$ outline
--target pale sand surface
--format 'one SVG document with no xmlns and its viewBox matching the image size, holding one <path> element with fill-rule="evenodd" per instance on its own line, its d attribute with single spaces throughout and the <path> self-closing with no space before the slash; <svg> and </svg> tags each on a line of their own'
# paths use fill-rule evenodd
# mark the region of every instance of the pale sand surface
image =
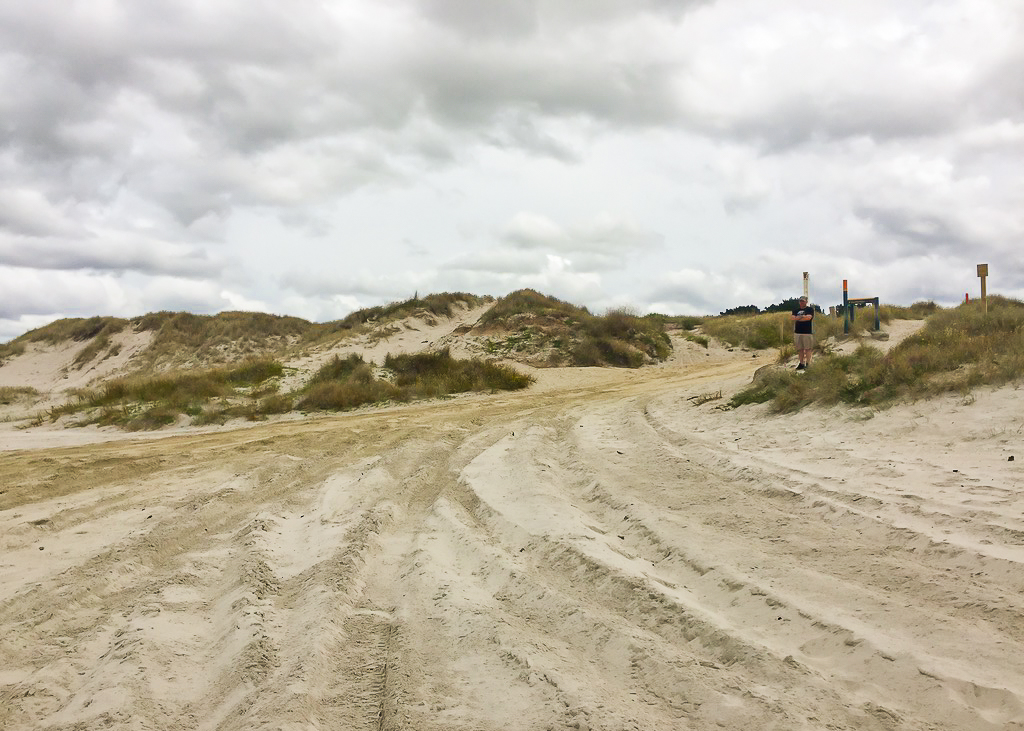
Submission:
<svg viewBox="0 0 1024 731">
<path fill-rule="evenodd" d="M 809 408 L 793 416 L 768 417 L 765 407 L 716 408 L 771 357 L 680 342 L 670 363 L 639 370 L 565 369 L 535 371 L 539 382 L 525 392 L 482 395 L 237 428 L 176 431 L 158 438 L 92 430 L 0 430 L 0 585 L 0 729 L 399 729 L 434 730 L 635 729 L 915 729 L 1024 730 L 1024 389 L 1005 387 L 874 411 Z M 719 392 L 724 396 L 696 407 L 690 397 Z"/>
</svg>

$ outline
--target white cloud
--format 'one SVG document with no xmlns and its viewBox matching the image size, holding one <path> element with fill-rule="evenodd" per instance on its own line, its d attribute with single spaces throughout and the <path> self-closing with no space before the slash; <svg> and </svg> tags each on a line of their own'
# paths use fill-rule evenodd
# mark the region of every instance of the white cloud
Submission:
<svg viewBox="0 0 1024 731">
<path fill-rule="evenodd" d="M 582 224 L 562 226 L 541 215 L 520 211 L 509 221 L 501 235 L 502 240 L 515 247 L 525 249 L 538 249 L 570 253 L 602 254 L 620 259 L 637 250 L 653 247 L 662 243 L 663 237 L 656 232 L 647 230 L 631 221 L 618 218 L 606 213 L 601 213 L 592 221 Z"/>
<path fill-rule="evenodd" d="M 276 312 L 336 317 L 344 310 L 445 288 L 499 295 L 527 285 L 594 307 L 631 300 L 639 307 L 717 311 L 739 304 L 766 304 L 789 297 L 808 268 L 829 288 L 848 276 L 888 297 L 951 297 L 975 284 L 962 272 L 987 259 L 1003 292 L 1024 290 L 1024 264 L 1016 252 L 1024 231 L 1024 182 L 1017 162 L 1024 156 L 1023 5 L 992 0 L 705 1 L 516 0 L 484 6 L 452 0 L 276 4 L 238 0 L 77 3 L 41 0 L 0 5 L 0 264 L 45 292 L 81 287 L 47 310 L 55 316 L 133 309 L 265 307 Z M 44 297 L 8 301 L 7 323 L 45 315 Z"/>
</svg>

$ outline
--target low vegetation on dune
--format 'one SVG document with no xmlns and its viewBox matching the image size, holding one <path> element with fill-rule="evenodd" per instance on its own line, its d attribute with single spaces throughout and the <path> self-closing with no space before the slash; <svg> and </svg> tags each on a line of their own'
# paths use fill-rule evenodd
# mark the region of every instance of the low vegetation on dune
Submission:
<svg viewBox="0 0 1024 731">
<path fill-rule="evenodd" d="M 346 410 L 366 404 L 394 401 L 405 402 L 417 399 L 441 397 L 473 391 L 519 390 L 530 385 L 535 380 L 509 366 L 476 359 L 466 360 L 456 359 L 445 349 L 441 351 L 387 356 L 381 374 L 375 375 L 373 367 L 356 354 L 341 358 L 336 356 L 315 374 L 297 405 L 300 410 Z"/>
<path fill-rule="evenodd" d="M 8 405 L 31 400 L 39 396 L 37 389 L 30 387 L 11 387 L 0 387 L 0 405 Z"/>
<path fill-rule="evenodd" d="M 492 297 L 484 297 L 458 292 L 427 295 L 421 298 L 417 295 L 410 299 L 385 305 L 361 309 L 351 313 L 343 319 L 322 324 L 311 329 L 308 338 L 318 338 L 332 332 L 350 331 L 370 323 L 379 324 L 423 314 L 438 317 L 451 317 L 458 306 L 473 308 L 494 300 Z"/>
<path fill-rule="evenodd" d="M 923 327 L 884 354 L 876 348 L 863 344 L 850 354 L 821 353 L 816 357 L 811 368 L 801 374 L 787 369 L 775 371 L 735 395 L 729 404 L 734 407 L 746 404 L 770 402 L 774 412 L 791 412 L 813 403 L 827 404 L 882 405 L 906 398 L 919 398 L 946 392 L 968 393 L 972 388 L 986 384 L 999 385 L 1024 377 L 1024 301 L 995 296 L 988 299 L 988 312 L 979 301 L 944 310 L 924 305 L 891 315 L 899 317 L 930 312 Z M 819 343 L 822 336 L 816 326 Z"/>
<path fill-rule="evenodd" d="M 752 314 L 732 314 L 704 318 L 699 325 L 702 334 L 715 338 L 731 347 L 744 347 L 752 349 L 783 348 L 791 344 L 793 328 L 790 311 L 775 311 Z M 918 302 L 908 307 L 883 305 L 879 309 L 879 322 L 886 324 L 897 319 L 923 319 L 940 309 L 934 302 Z M 843 318 L 830 316 L 820 311 L 814 322 L 815 337 L 820 344 L 832 337 L 845 336 Z M 848 334 L 855 337 L 866 336 L 874 326 L 874 307 L 863 307 L 855 310 Z"/>
<path fill-rule="evenodd" d="M 379 373 L 359 355 L 336 356 L 326 363 L 298 393 L 279 393 L 279 380 L 285 368 L 276 360 L 251 359 L 232 367 L 169 373 L 146 377 L 136 376 L 112 380 L 95 389 L 78 390 L 73 400 L 52 409 L 35 421 L 41 424 L 44 418 L 54 421 L 63 416 L 78 415 L 73 426 L 93 424 L 118 426 L 130 430 L 151 430 L 175 423 L 184 415 L 192 425 L 222 423 L 233 417 L 254 420 L 295 410 L 346 410 L 369 404 L 409 401 L 475 391 L 517 390 L 529 386 L 534 380 L 509 366 L 478 360 L 459 360 L 444 352 L 389 356 Z"/>
<path fill-rule="evenodd" d="M 44 342 L 52 344 L 68 341 L 82 342 L 101 335 L 113 335 L 121 331 L 129 325 L 129 320 L 112 317 L 95 316 L 88 318 L 68 318 L 60 319 L 24 334 L 12 342 Z"/>
<path fill-rule="evenodd" d="M 196 367 L 225 364 L 246 357 L 262 357 L 276 355 L 305 334 L 314 325 L 300 318 L 252 312 L 224 312 L 214 315 L 198 315 L 181 312 L 158 312 L 143 316 L 132 321 L 136 331 L 154 333 L 152 342 L 142 354 L 139 364 L 152 368 L 178 367 L 184 365 Z"/>
<path fill-rule="evenodd" d="M 192 417 L 195 424 L 232 416 L 256 417 L 268 413 L 267 405 L 261 403 L 261 398 L 272 395 L 273 389 L 261 389 L 257 387 L 283 374 L 283 365 L 273 360 L 250 359 L 230 368 L 220 368 L 161 374 L 153 376 L 134 376 L 111 380 L 96 389 L 83 389 L 75 392 L 76 399 L 49 410 L 47 416 L 52 420 L 71 414 L 81 414 L 75 425 L 97 424 L 121 426 L 131 430 L 155 429 L 175 422 L 183 414 Z"/>
<path fill-rule="evenodd" d="M 9 358 L 23 354 L 28 343 L 45 343 L 51 345 L 66 342 L 82 342 L 87 343 L 76 355 L 71 365 L 76 368 L 82 368 L 102 353 L 109 355 L 117 354 L 117 346 L 112 344 L 111 338 L 129 326 L 129 321 L 120 318 L 95 316 L 90 318 L 66 318 L 57 320 L 45 326 L 29 332 L 5 345 L 0 345 L 0 366 Z"/>
<path fill-rule="evenodd" d="M 636 368 L 646 363 L 663 360 L 671 353 L 671 345 L 664 326 L 664 319 L 657 316 L 641 317 L 625 309 L 612 310 L 602 316 L 593 315 L 588 310 L 526 288 L 499 299 L 481 319 L 478 331 L 488 335 L 488 352 L 509 357 L 528 355 L 536 365 L 608 366 Z"/>
<path fill-rule="evenodd" d="M 152 334 L 151 342 L 135 361 L 134 366 L 140 371 L 193 369 L 226 366 L 243 358 L 283 358 L 295 347 L 332 343 L 406 317 L 450 317 L 457 306 L 474 307 L 494 299 L 462 293 L 440 293 L 356 311 L 340 320 L 323 323 L 313 323 L 300 318 L 253 312 L 224 312 L 213 315 L 200 315 L 183 312 L 160 311 L 129 319 L 111 317 L 65 318 L 36 329 L 0 346 L 0 363 L 24 353 L 27 345 L 33 343 L 59 344 L 68 342 L 85 343 L 72 362 L 72 368 L 81 368 L 98 359 L 118 354 L 118 347 L 111 338 L 125 330 Z"/>
</svg>

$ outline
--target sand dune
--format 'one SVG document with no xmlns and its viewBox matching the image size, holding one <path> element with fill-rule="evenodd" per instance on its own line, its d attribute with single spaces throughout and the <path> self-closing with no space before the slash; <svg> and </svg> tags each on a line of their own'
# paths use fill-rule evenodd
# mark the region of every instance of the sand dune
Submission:
<svg viewBox="0 0 1024 731">
<path fill-rule="evenodd" d="M 760 406 L 725 412 L 688 397 L 742 387 L 768 357 L 680 344 L 672 362 L 638 371 L 563 369 L 538 372 L 539 382 L 526 392 L 461 398 L 234 429 L 0 453 L 0 726 L 6 729 L 403 729 L 431 730 L 639 729 L 1024 729 L 1024 484 L 1024 391 L 1007 388 L 895 407 L 882 412 L 810 409 L 789 417 L 768 417 Z"/>
</svg>

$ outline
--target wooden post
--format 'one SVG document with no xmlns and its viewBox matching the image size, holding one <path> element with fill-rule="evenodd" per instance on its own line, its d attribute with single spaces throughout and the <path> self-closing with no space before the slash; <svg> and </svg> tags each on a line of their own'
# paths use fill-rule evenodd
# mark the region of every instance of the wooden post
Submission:
<svg viewBox="0 0 1024 731">
<path fill-rule="evenodd" d="M 809 272 L 803 272 L 803 296 L 808 298 L 808 303 L 810 303 L 809 296 Z"/>
<path fill-rule="evenodd" d="M 848 298 L 848 282 L 845 278 L 843 281 L 843 301 L 844 323 L 844 334 L 848 334 L 850 330 L 850 308 Z"/>
<path fill-rule="evenodd" d="M 988 274 L 988 264 L 977 264 L 977 274 L 981 281 L 981 296 L 983 307 L 983 312 L 987 313 L 987 302 L 986 281 Z"/>
</svg>

